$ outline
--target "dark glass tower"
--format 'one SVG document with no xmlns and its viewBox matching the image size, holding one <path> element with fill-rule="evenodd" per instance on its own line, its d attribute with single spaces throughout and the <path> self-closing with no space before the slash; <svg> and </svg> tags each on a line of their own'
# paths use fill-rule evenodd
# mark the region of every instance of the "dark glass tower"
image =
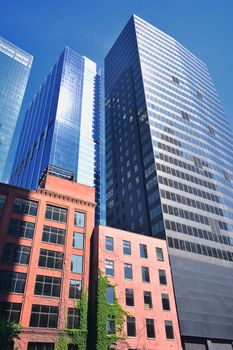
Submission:
<svg viewBox="0 0 233 350">
<path fill-rule="evenodd" d="M 233 261 L 233 163 L 232 134 L 206 65 L 175 40 L 138 17 L 134 15 L 125 27 L 106 57 L 105 63 L 106 113 L 106 165 L 107 187 L 107 225 L 165 239 L 168 244 L 183 344 L 185 349 L 216 349 L 214 342 L 225 343 L 220 349 L 232 349 L 230 345 L 233 339 Z"/>
<path fill-rule="evenodd" d="M 31 103 L 27 111 L 11 177 L 11 184 L 30 189 L 36 189 L 44 171 L 50 166 L 56 167 L 56 172 L 63 176 L 67 170 L 74 176 L 76 182 L 96 188 L 96 200 L 97 204 L 96 217 L 96 223 L 105 224 L 105 168 L 104 129 L 103 98 L 103 72 L 97 68 L 95 63 L 87 58 L 66 47 Z"/>
<path fill-rule="evenodd" d="M 6 40 L 0 37 L 0 182 L 7 182 L 9 179 L 13 161 L 14 154 L 9 153 L 11 144 L 13 139 L 13 136 L 20 110 L 24 95 L 32 63 L 33 57 Z M 13 153 L 14 146 L 10 149 Z"/>
</svg>

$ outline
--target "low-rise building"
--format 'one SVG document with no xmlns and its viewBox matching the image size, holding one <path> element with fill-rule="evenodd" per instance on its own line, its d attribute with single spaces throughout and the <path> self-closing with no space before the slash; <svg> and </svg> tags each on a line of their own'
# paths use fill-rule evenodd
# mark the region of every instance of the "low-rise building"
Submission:
<svg viewBox="0 0 233 350">
<path fill-rule="evenodd" d="M 100 226 L 95 229 L 93 237 L 93 245 L 94 249 L 93 260 L 93 267 L 95 271 L 92 276 L 97 276 L 98 269 L 108 278 L 110 285 L 114 286 L 115 294 L 119 303 L 127 313 L 124 331 L 127 336 L 125 340 L 119 342 L 113 349 L 124 350 L 153 350 L 158 349 L 169 350 L 182 350 L 175 302 L 173 286 L 167 250 L 166 241 L 143 235 L 138 234 L 109 227 Z M 106 320 L 106 325 L 107 333 L 114 332 L 114 320 Z M 107 302 L 110 303 L 114 302 L 110 288 L 107 294 Z"/>
<path fill-rule="evenodd" d="M 18 322 L 22 325 L 21 340 L 15 342 L 15 347 L 21 350 L 54 350 L 60 331 L 66 328 L 78 328 L 80 320 L 79 310 L 75 308 L 75 301 L 80 298 L 82 289 L 87 288 L 89 280 L 89 263 L 90 239 L 94 226 L 95 192 L 94 188 L 82 185 L 47 174 L 37 191 L 31 191 L 0 183 L 0 314 L 9 320 Z M 76 348 L 70 345 L 70 349 Z"/>
</svg>

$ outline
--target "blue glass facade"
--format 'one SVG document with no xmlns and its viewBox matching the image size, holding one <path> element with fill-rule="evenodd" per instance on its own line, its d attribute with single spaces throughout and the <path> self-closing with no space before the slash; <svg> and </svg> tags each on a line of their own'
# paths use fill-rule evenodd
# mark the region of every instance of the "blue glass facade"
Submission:
<svg viewBox="0 0 233 350">
<path fill-rule="evenodd" d="M 0 37 L 0 182 L 8 182 L 13 161 L 12 157 L 13 155 L 9 152 L 15 128 L 25 91 L 32 63 L 33 57 L 4 39 Z"/>
<path fill-rule="evenodd" d="M 106 111 L 106 161 L 107 191 L 107 225 L 166 239 L 168 244 L 183 344 L 185 349 L 206 349 L 207 342 L 213 339 L 233 341 L 233 316 L 229 312 L 233 305 L 233 174 L 232 134 L 206 65 L 175 40 L 138 17 L 134 15 L 125 27 L 106 57 L 105 63 Z M 194 345 L 189 343 L 192 336 Z"/>
<path fill-rule="evenodd" d="M 97 69 L 96 64 L 87 58 L 66 47 L 49 74 L 28 108 L 11 177 L 11 184 L 34 190 L 38 185 L 41 176 L 49 165 L 67 170 L 73 173 L 77 182 L 86 185 L 96 187 L 96 200 L 97 204 L 96 217 L 96 223 L 105 224 L 105 173 L 104 127 L 104 117 L 102 105 L 103 99 L 103 72 Z"/>
</svg>

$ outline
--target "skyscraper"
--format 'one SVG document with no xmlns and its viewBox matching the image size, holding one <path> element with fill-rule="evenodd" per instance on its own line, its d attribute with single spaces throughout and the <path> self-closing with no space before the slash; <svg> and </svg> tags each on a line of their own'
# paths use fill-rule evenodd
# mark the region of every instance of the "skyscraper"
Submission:
<svg viewBox="0 0 233 350">
<path fill-rule="evenodd" d="M 13 161 L 12 156 L 14 155 L 9 155 L 9 152 L 15 128 L 25 91 L 32 63 L 33 57 L 6 40 L 0 37 L 0 181 L 8 181 Z"/>
<path fill-rule="evenodd" d="M 205 64 L 175 40 L 138 17 L 133 15 L 105 58 L 106 116 L 106 161 L 107 193 L 107 224 L 113 227 L 125 229 L 166 239 L 168 244 L 180 326 L 184 349 L 216 349 L 220 347 L 214 343 L 221 343 L 221 349 L 232 349 L 233 331 L 233 212 L 233 166 L 232 133 L 207 68 Z"/>
<path fill-rule="evenodd" d="M 95 186 L 97 207 L 96 214 L 96 223 L 105 223 L 105 161 L 104 138 L 103 89 L 103 71 L 97 69 L 96 64 L 87 58 L 66 47 L 31 103 L 27 111 L 11 177 L 11 184 L 34 190 L 38 185 L 41 175 L 49 165 L 57 168 L 56 172 L 63 176 L 65 171 L 70 171 L 76 182 L 90 186 Z"/>
</svg>

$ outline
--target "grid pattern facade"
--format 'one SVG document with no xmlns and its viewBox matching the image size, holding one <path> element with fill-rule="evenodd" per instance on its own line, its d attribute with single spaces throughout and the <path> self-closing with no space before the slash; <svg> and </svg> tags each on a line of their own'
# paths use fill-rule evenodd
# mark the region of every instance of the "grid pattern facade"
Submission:
<svg viewBox="0 0 233 350">
<path fill-rule="evenodd" d="M 104 122 L 102 105 L 103 99 L 103 72 L 97 69 L 96 64 L 87 58 L 66 47 L 44 82 L 42 86 L 27 110 L 24 124 L 11 176 L 11 184 L 34 190 L 38 185 L 41 175 L 49 165 L 70 171 L 74 174 L 76 182 L 90 186 L 96 186 L 96 201 L 98 205 L 96 212 L 96 223 L 105 222 L 105 208 L 103 204 L 105 200 L 105 164 L 104 159 L 105 155 L 104 144 Z"/>
<path fill-rule="evenodd" d="M 28 79 L 32 63 L 32 56 L 12 44 L 6 40 L 0 37 L 0 142 L 1 146 L 0 159 L 0 181 L 8 181 L 9 179 L 11 169 L 13 160 L 11 154 L 9 154 L 12 139 L 22 102 Z"/>
<path fill-rule="evenodd" d="M 228 311 L 223 301 L 227 291 L 233 287 L 232 273 L 233 249 L 233 200 L 232 181 L 233 169 L 232 134 L 208 71 L 206 65 L 173 39 L 138 17 L 133 15 L 105 59 L 106 84 L 106 155 L 107 177 L 107 222 L 110 226 L 128 229 L 140 233 L 148 232 L 153 236 L 167 239 L 171 262 L 182 335 L 232 339 L 232 319 L 227 319 Z M 214 283 L 219 292 L 214 296 L 211 290 L 213 268 L 212 264 L 220 267 Z M 181 281 L 191 273 L 193 280 Z M 225 272 L 226 280 L 222 281 L 220 270 Z M 213 316 L 218 327 L 210 326 Z M 202 289 L 198 287 L 198 279 L 203 282 Z M 192 303 L 187 304 L 191 294 L 193 298 Z M 205 309 L 206 301 L 213 299 Z M 196 289 L 193 296 L 190 287 Z M 199 272 L 194 275 L 195 265 Z M 233 303 L 232 297 L 228 305 Z"/>
</svg>

